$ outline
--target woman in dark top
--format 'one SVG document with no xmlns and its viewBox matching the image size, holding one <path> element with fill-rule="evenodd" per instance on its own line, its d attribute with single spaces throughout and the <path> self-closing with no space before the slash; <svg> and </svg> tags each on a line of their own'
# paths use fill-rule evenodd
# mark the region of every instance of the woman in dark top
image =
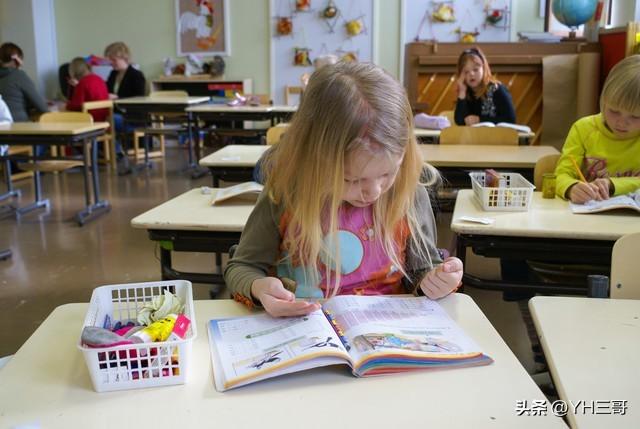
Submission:
<svg viewBox="0 0 640 429">
<path fill-rule="evenodd" d="M 130 51 L 126 44 L 122 42 L 115 42 L 106 47 L 104 55 L 111 63 L 113 69 L 107 80 L 107 87 L 113 98 L 122 98 L 140 96 L 146 95 L 146 81 L 144 74 L 130 65 Z"/>
<path fill-rule="evenodd" d="M 130 65 L 130 51 L 127 45 L 122 42 L 114 42 L 105 48 L 104 56 L 110 61 L 113 69 L 109 75 L 107 81 L 107 86 L 110 99 L 143 96 L 146 94 L 146 80 L 143 73 Z M 132 132 L 135 128 L 129 125 L 125 131 L 123 116 L 119 113 L 114 113 L 113 117 L 116 133 L 119 135 L 124 132 Z M 116 142 L 116 151 L 120 159 L 124 154 L 119 138 Z"/>
<path fill-rule="evenodd" d="M 460 125 L 473 125 L 480 122 L 488 122 L 497 123 L 502 122 L 515 123 L 516 119 L 512 99 L 508 89 L 493 77 L 488 63 L 483 53 L 477 47 L 464 50 L 458 59 L 457 100 L 455 110 L 455 124 Z"/>
</svg>

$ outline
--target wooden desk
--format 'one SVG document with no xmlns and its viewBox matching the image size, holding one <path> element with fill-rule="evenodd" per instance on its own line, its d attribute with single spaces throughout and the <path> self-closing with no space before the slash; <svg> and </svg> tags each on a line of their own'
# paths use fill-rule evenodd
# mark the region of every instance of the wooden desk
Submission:
<svg viewBox="0 0 640 429">
<path fill-rule="evenodd" d="M 209 203 L 217 189 L 212 189 L 210 194 L 202 194 L 201 187 L 186 192 L 132 219 L 131 226 L 135 228 L 146 229 L 151 240 L 159 242 L 162 280 L 184 279 L 199 283 L 225 284 L 221 273 L 190 273 L 178 271 L 172 268 L 171 251 L 200 252 L 208 252 L 215 253 L 217 266 L 221 268 L 220 253 L 228 253 L 230 246 L 238 243 L 242 231 L 255 204 L 253 201 L 235 200 L 213 206 Z"/>
<path fill-rule="evenodd" d="M 194 342 L 186 385 L 114 392 L 95 393 L 80 351 L 76 349 L 87 304 L 69 304 L 56 308 L 0 372 L 0 403 L 3 425 L 9 427 L 31 424 L 53 429 L 75 427 L 79 425 L 128 428 L 200 428 L 204 426 L 250 428 L 299 428 L 302 422 L 308 428 L 348 427 L 389 428 L 412 427 L 438 427 L 557 428 L 566 427 L 561 420 L 552 416 L 517 416 L 515 409 L 518 400 L 544 400 L 544 396 L 471 298 L 462 294 L 454 294 L 440 301 L 444 309 L 495 362 L 489 366 L 429 371 L 356 379 L 345 366 L 319 368 L 256 383 L 221 394 L 214 389 L 206 322 L 213 318 L 240 316 L 249 313 L 244 306 L 231 300 L 195 301 L 196 324 L 199 334 Z"/>
<path fill-rule="evenodd" d="M 612 248 L 615 241 L 624 234 L 638 231 L 639 223 L 637 214 L 610 212 L 600 214 L 580 215 L 571 212 L 567 201 L 558 198 L 552 199 L 543 199 L 540 192 L 534 192 L 532 201 L 528 211 L 518 212 L 483 211 L 481 205 L 477 202 L 472 190 L 462 190 L 458 192 L 450 229 L 457 234 L 457 255 L 463 260 L 468 246 L 476 253 L 484 256 L 528 260 L 610 266 Z M 584 289 L 567 285 L 533 284 L 522 284 L 515 286 L 499 281 L 486 280 L 465 274 L 463 282 L 468 285 L 482 288 L 502 290 L 527 290 L 544 293 L 579 294 L 586 294 L 586 285 Z M 460 216 L 487 217 L 495 219 L 494 225 L 484 225 L 461 221 Z"/>
<path fill-rule="evenodd" d="M 640 313 L 640 301 L 568 297 L 551 297 L 540 296 L 530 299 L 529 305 L 559 398 L 569 404 L 568 420 L 572 428 L 590 428 L 614 427 L 619 428 L 637 428 L 640 424 L 640 411 L 637 406 L 640 402 L 640 372 L 638 368 L 638 355 L 640 344 L 640 333 L 638 329 Z M 626 401 L 626 415 L 611 415 L 611 404 L 613 400 Z M 575 414 L 569 401 L 575 405 L 582 401 Z M 585 401 L 589 406 L 594 405 L 593 409 L 585 409 L 582 405 Z"/>
<path fill-rule="evenodd" d="M 230 122 L 232 126 L 237 128 L 237 122 L 248 121 L 271 121 L 271 125 L 273 126 L 280 122 L 287 120 L 297 111 L 297 106 L 275 105 L 245 106 L 231 106 L 224 104 L 208 104 L 210 105 L 195 106 L 185 109 L 189 112 L 194 114 L 196 118 L 202 121 L 217 122 Z"/>
<path fill-rule="evenodd" d="M 204 96 L 175 97 L 159 96 L 144 96 L 119 99 L 114 100 L 115 104 L 122 113 L 124 121 L 124 129 L 127 130 L 127 124 L 139 127 L 147 128 L 152 126 L 154 122 L 158 122 L 157 118 L 167 114 L 171 114 L 162 120 L 161 123 L 171 123 L 182 124 L 187 123 L 188 140 L 189 144 L 188 161 L 188 168 L 193 168 L 197 167 L 197 157 L 194 162 L 194 145 L 193 136 L 194 126 L 192 113 L 186 112 L 187 107 L 209 102 L 210 97 Z M 148 142 L 145 140 L 145 166 L 149 166 L 148 153 Z M 127 168 L 122 173 L 127 173 L 131 171 Z M 176 133 L 176 129 L 168 131 Z M 125 162 L 128 162 L 128 157 L 125 157 Z"/>
<path fill-rule="evenodd" d="M 433 143 L 438 144 L 441 130 L 424 129 L 420 128 L 414 128 L 414 134 L 419 141 L 426 143 Z M 519 141 L 520 145 L 529 145 L 531 141 L 535 138 L 535 132 L 518 132 Z"/>
<path fill-rule="evenodd" d="M 538 159 L 546 155 L 560 153 L 552 146 L 503 146 L 481 145 L 420 145 L 420 149 L 425 160 L 439 169 L 449 182 L 461 187 L 471 187 L 467 172 L 461 169 L 476 169 L 493 168 L 518 172 L 533 181 L 533 170 Z M 251 180 L 253 168 L 260 157 L 269 147 L 261 145 L 228 145 L 200 160 L 200 166 L 208 168 L 212 175 L 214 187 L 218 187 L 220 179 L 227 181 L 244 181 Z"/>
<path fill-rule="evenodd" d="M 41 160 L 80 159 L 83 163 L 83 169 L 85 192 L 85 208 L 77 213 L 76 220 L 81 226 L 88 221 L 97 217 L 111 209 L 108 201 L 100 199 L 100 192 L 97 155 L 98 147 L 95 138 L 103 135 L 109 124 L 105 122 L 89 123 L 48 123 L 18 122 L 12 124 L 0 125 L 0 144 L 15 145 L 28 145 L 33 147 L 39 145 L 51 146 L 76 145 L 82 145 L 82 157 L 69 158 L 28 155 L 24 154 L 8 155 L 0 158 L 6 160 L 14 159 L 23 161 L 28 160 Z M 21 214 L 43 207 L 49 207 L 49 199 L 41 199 L 40 172 L 34 171 L 35 200 L 33 204 L 20 208 L 16 211 Z M 11 187 L 10 177 L 8 177 L 9 194 L 17 194 Z"/>
<path fill-rule="evenodd" d="M 194 75 L 190 76 L 178 75 L 161 76 L 157 79 L 152 81 L 152 88 L 157 91 L 166 90 L 182 90 L 187 91 L 190 96 L 203 96 L 232 99 L 235 93 L 248 94 L 252 94 L 253 90 L 252 79 L 243 79 L 233 80 L 217 79 L 209 75 Z"/>
</svg>

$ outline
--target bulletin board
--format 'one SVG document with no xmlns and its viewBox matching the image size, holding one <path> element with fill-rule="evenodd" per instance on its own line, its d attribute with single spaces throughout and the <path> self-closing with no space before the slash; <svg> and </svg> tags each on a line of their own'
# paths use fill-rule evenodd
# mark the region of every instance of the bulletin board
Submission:
<svg viewBox="0 0 640 429">
<path fill-rule="evenodd" d="M 285 86 L 301 86 L 301 75 L 313 72 L 313 60 L 321 55 L 333 54 L 340 58 L 369 62 L 373 61 L 373 44 L 374 0 L 270 0 L 271 98 L 275 104 L 285 104 Z M 353 33 L 358 30 L 358 34 L 350 34 L 349 29 Z M 327 18 L 335 12 L 334 17 Z M 352 21 L 351 27 L 346 26 Z M 289 30 L 289 34 L 282 34 Z M 294 64 L 297 58 L 298 65 Z"/>
<path fill-rule="evenodd" d="M 465 0 L 443 1 L 421 0 L 403 0 L 402 4 L 403 34 L 403 44 L 420 40 L 426 40 L 440 42 L 509 42 L 512 19 L 511 0 Z"/>
</svg>

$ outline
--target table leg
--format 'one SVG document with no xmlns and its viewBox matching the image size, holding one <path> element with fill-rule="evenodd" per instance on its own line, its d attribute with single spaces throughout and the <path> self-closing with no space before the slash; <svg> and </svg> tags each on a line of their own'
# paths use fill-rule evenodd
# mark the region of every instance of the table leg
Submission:
<svg viewBox="0 0 640 429">
<path fill-rule="evenodd" d="M 189 145 L 189 167 L 194 169 L 191 176 L 192 179 L 198 179 L 207 174 L 207 169 L 201 168 L 199 165 L 199 161 L 201 157 L 201 130 L 199 124 L 198 118 L 194 118 L 192 113 L 188 113 L 188 119 Z M 193 138 L 195 138 L 195 160 L 191 159 L 192 141 Z M 195 137 L 193 131 L 194 126 L 195 128 Z"/>
<path fill-rule="evenodd" d="M 85 195 L 86 207 L 76 215 L 76 220 L 81 227 L 87 222 L 101 215 L 110 211 L 110 206 L 108 201 L 100 199 L 100 194 L 98 168 L 98 144 L 96 140 L 92 139 L 90 144 L 91 156 L 91 170 L 93 193 L 93 205 L 91 199 L 91 194 L 88 176 L 89 176 L 89 155 L 86 142 L 84 148 L 84 163 L 83 170 L 85 186 Z"/>
<path fill-rule="evenodd" d="M 8 259 L 12 257 L 12 251 L 9 249 L 2 249 L 4 250 L 0 250 L 0 260 L 4 260 Z"/>
<path fill-rule="evenodd" d="M 5 166 L 4 170 L 5 174 L 5 181 L 7 185 L 7 192 L 0 194 L 0 201 L 3 201 L 5 199 L 15 197 L 21 197 L 21 190 L 14 190 L 13 185 L 11 178 L 11 165 L 9 160 L 5 158 Z"/>
<path fill-rule="evenodd" d="M 19 216 L 41 208 L 48 210 L 50 206 L 50 203 L 48 199 L 42 199 L 41 180 L 40 172 L 35 169 L 34 175 L 35 201 L 31 204 L 17 208 L 15 213 Z"/>
</svg>

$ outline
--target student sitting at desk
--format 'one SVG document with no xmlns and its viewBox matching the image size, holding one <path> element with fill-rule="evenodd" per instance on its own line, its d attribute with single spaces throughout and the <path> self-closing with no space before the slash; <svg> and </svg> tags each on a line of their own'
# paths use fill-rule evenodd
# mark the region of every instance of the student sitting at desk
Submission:
<svg viewBox="0 0 640 429">
<path fill-rule="evenodd" d="M 295 298 L 315 299 L 342 294 L 392 294 L 412 292 L 436 299 L 447 295 L 459 286 L 462 275 L 462 261 L 452 256 L 442 261 L 435 247 L 436 227 L 427 191 L 420 183 L 423 162 L 412 128 L 412 112 L 402 85 L 375 65 L 360 63 L 339 63 L 334 66 L 322 68 L 313 73 L 297 113 L 283 139 L 271 149 L 265 164 L 266 185 L 243 231 L 239 245 L 225 271 L 225 280 L 234 298 L 250 306 L 260 304 L 272 316 L 290 316 L 307 314 L 319 308 L 317 303 Z"/>
<path fill-rule="evenodd" d="M 107 87 L 103 79 L 91 72 L 91 68 L 87 62 L 81 57 L 77 57 L 72 60 L 69 66 L 69 85 L 74 87 L 73 93 L 66 106 L 67 110 L 74 111 L 82 111 L 82 107 L 85 102 L 106 100 L 110 99 Z M 97 109 L 90 112 L 95 122 L 105 121 L 108 113 L 107 109 Z"/>
<path fill-rule="evenodd" d="M 457 98 L 454 117 L 456 125 L 465 125 L 470 126 L 482 122 L 489 122 L 498 123 L 502 122 L 515 123 L 516 117 L 511 95 L 506 87 L 493 77 L 487 60 L 483 53 L 477 48 L 471 48 L 463 51 L 458 60 L 457 69 Z"/>
<path fill-rule="evenodd" d="M 633 55 L 626 58 L 612 68 L 604 84 L 600 100 L 601 113 L 579 119 L 571 128 L 563 148 L 561 157 L 556 168 L 557 181 L 556 192 L 558 196 L 569 199 L 575 203 L 584 203 L 590 200 L 598 200 L 607 199 L 611 196 L 633 192 L 640 187 L 640 55 Z"/>
</svg>

